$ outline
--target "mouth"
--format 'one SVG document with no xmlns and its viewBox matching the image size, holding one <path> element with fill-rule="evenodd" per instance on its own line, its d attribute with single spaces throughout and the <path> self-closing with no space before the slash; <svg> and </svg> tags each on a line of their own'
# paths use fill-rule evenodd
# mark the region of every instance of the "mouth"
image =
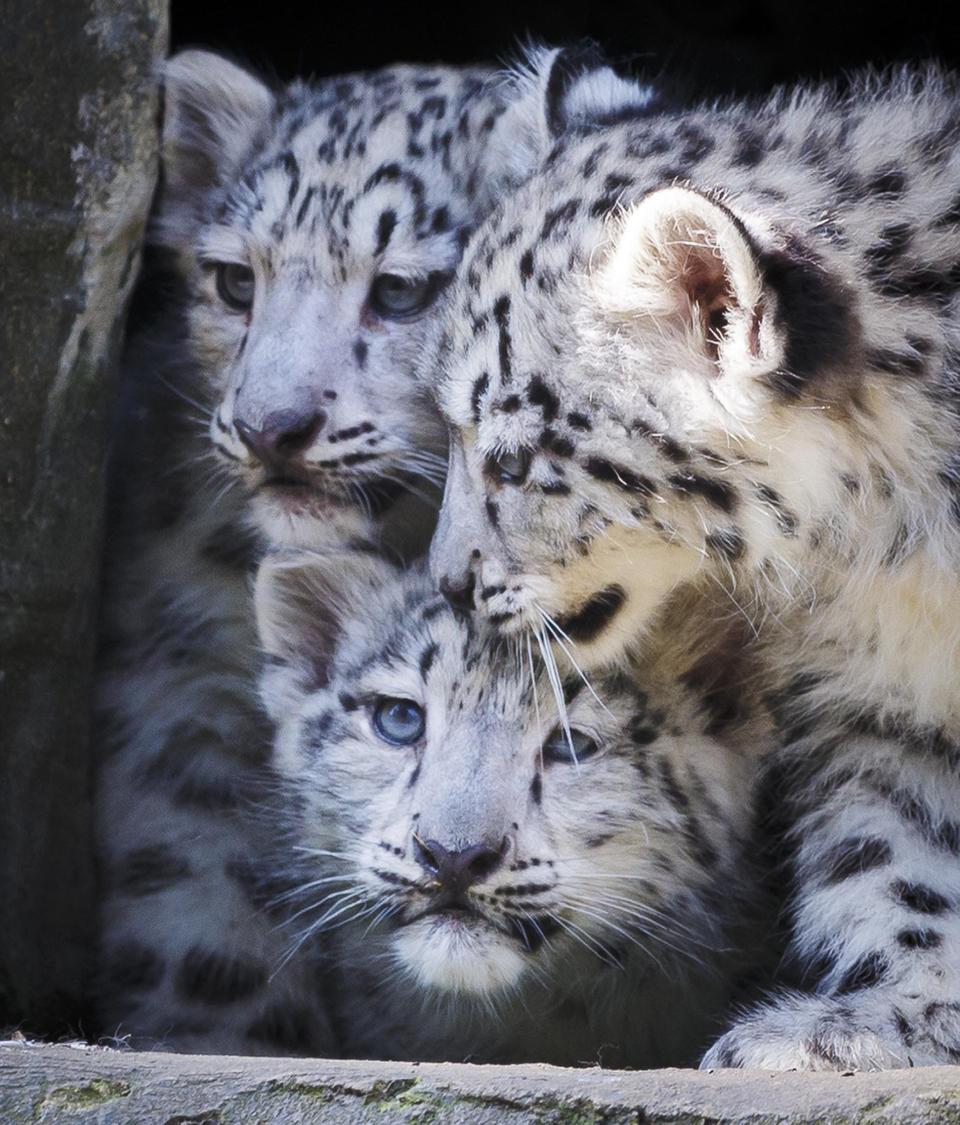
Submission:
<svg viewBox="0 0 960 1125">
<path fill-rule="evenodd" d="M 483 612 L 489 624 L 495 627 L 500 633 L 509 634 L 522 631 L 528 625 L 528 614 L 521 590 L 515 586 L 509 588 L 503 585 L 497 587 L 485 587 L 481 588 L 477 604 L 478 608 Z"/>
<path fill-rule="evenodd" d="M 405 489 L 404 481 L 387 481 L 381 478 L 362 479 L 328 478 L 305 474 L 285 473 L 266 477 L 255 487 L 257 491 L 285 510 L 323 509 L 328 508 L 349 509 L 356 508 L 375 516 L 380 515 L 393 505 Z"/>
<path fill-rule="evenodd" d="M 277 492 L 281 494 L 313 490 L 315 488 L 308 479 L 291 476 L 273 476 L 264 480 L 259 487 L 263 490 L 269 492 Z"/>
<path fill-rule="evenodd" d="M 461 899 L 434 902 L 413 915 L 398 922 L 399 927 L 407 927 L 425 918 L 435 918 L 440 923 L 460 927 L 487 928 L 518 942 L 526 953 L 536 953 L 547 940 L 560 930 L 560 924 L 547 915 L 521 917 L 509 915 L 500 920 L 486 916 L 470 903 Z"/>
<path fill-rule="evenodd" d="M 501 633 L 509 635 L 523 631 L 526 624 L 522 610 L 514 610 L 488 613 L 487 621 Z"/>
</svg>

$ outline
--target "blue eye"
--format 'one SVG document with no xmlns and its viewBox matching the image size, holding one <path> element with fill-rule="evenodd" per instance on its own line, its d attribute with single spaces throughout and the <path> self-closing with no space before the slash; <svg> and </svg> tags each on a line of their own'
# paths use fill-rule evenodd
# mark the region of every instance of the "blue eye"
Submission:
<svg viewBox="0 0 960 1125">
<path fill-rule="evenodd" d="M 413 279 L 391 274 L 383 274 L 376 277 L 371 288 L 370 299 L 372 307 L 382 317 L 402 319 L 423 311 L 433 300 L 439 289 L 436 279 L 432 277 Z"/>
<path fill-rule="evenodd" d="M 409 745 L 419 741 L 425 730 L 425 712 L 420 706 L 409 700 L 396 698 L 384 697 L 377 701 L 373 711 L 373 725 L 378 735 L 386 741 L 395 745 Z"/>
<path fill-rule="evenodd" d="M 572 764 L 574 760 L 581 762 L 595 754 L 599 748 L 598 741 L 583 732 L 575 729 L 571 729 L 571 737 L 569 741 L 563 730 L 557 727 L 545 743 L 543 747 L 544 757 L 550 761 Z"/>
</svg>

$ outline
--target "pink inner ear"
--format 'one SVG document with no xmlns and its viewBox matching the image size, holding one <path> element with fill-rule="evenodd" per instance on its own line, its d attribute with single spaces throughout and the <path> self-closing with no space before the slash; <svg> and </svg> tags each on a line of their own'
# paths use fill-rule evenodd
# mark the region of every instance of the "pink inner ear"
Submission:
<svg viewBox="0 0 960 1125">
<path fill-rule="evenodd" d="M 684 265 L 683 281 L 689 299 L 697 308 L 702 319 L 706 350 L 713 361 L 718 360 L 719 338 L 726 329 L 728 310 L 735 302 L 722 261 L 706 246 L 690 253 Z"/>
<path fill-rule="evenodd" d="M 753 313 L 748 340 L 748 347 L 751 355 L 756 358 L 760 356 L 760 330 L 762 318 L 762 303 L 756 307 Z"/>
<path fill-rule="evenodd" d="M 728 280 L 721 260 L 713 255 L 712 251 L 706 247 L 700 252 L 693 252 L 686 262 L 684 280 L 690 299 L 709 312 L 718 307 L 729 305 L 732 301 Z"/>
</svg>

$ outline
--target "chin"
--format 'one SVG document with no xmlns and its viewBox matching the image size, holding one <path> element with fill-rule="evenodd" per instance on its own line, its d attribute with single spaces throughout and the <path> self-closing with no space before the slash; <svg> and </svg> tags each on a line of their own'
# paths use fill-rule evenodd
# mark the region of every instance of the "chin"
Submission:
<svg viewBox="0 0 960 1125">
<path fill-rule="evenodd" d="M 475 996 L 487 996 L 515 986 L 526 969 L 526 960 L 516 941 L 481 920 L 438 915 L 419 920 L 400 932 L 394 940 L 394 949 L 399 962 L 413 977 L 421 987 Z"/>
<path fill-rule="evenodd" d="M 372 533 L 371 521 L 360 509 L 334 503 L 320 493 L 311 491 L 295 492 L 288 496 L 271 492 L 255 493 L 252 505 L 252 516 L 261 533 L 268 542 L 282 547 L 310 550 L 341 546 L 348 540 L 369 538 Z"/>
</svg>

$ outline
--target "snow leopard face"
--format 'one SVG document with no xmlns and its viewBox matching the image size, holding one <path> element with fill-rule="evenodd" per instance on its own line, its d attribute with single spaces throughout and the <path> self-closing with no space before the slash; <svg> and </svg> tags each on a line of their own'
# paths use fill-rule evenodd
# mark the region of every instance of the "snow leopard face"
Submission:
<svg viewBox="0 0 960 1125">
<path fill-rule="evenodd" d="M 608 676 L 595 682 L 596 696 L 579 680 L 564 683 L 570 734 L 560 729 L 551 684 L 527 650 L 497 644 L 452 610 L 421 569 L 402 575 L 372 556 L 289 557 L 268 556 L 257 582 L 258 619 L 269 660 L 262 683 L 262 695 L 278 726 L 274 764 L 289 783 L 297 808 L 290 856 L 302 887 L 297 924 L 306 933 L 356 922 L 357 940 L 397 964 L 412 986 L 466 996 L 493 996 L 568 969 L 580 959 L 617 964 L 644 946 L 655 960 L 670 947 L 683 951 L 691 934 L 710 945 L 713 923 L 704 897 L 733 856 L 733 827 L 739 818 L 735 760 L 708 735 L 704 702 L 682 677 Z"/>
<path fill-rule="evenodd" d="M 478 227 L 464 256 L 434 366 L 438 402 L 452 429 L 451 469 L 433 552 L 434 575 L 452 600 L 485 616 L 508 634 L 541 627 L 548 616 L 578 646 L 582 661 L 605 664 L 642 633 L 677 585 L 706 576 L 742 603 L 805 602 L 814 586 L 829 595 L 857 557 L 863 574 L 907 565 L 931 527 L 951 527 L 957 464 L 951 402 L 955 392 L 947 317 L 955 306 L 957 167 L 940 134 L 955 102 L 932 76 L 925 87 L 907 77 L 839 99 L 828 89 L 755 107 L 693 112 L 567 136 L 545 156 L 542 169 Z M 917 164 L 908 175 L 900 147 L 907 139 Z"/>
<path fill-rule="evenodd" d="M 311 544 L 334 508 L 353 507 L 375 513 L 415 478 L 442 481 L 445 434 L 432 402 L 414 378 L 473 220 L 485 211 L 499 186 L 522 177 L 513 140 L 543 132 L 543 97 L 525 69 L 494 82 L 486 69 L 406 66 L 272 92 L 261 81 L 212 54 L 187 51 L 172 60 L 166 72 L 165 185 L 157 227 L 159 240 L 178 249 L 191 282 L 189 333 L 194 356 L 210 377 L 210 434 L 219 455 L 253 494 L 253 514 L 272 542 Z M 586 112 L 579 78 L 592 73 L 590 113 L 654 99 L 649 86 L 620 80 L 596 60 L 574 51 L 534 49 L 539 83 L 553 79 L 554 115 Z"/>
<path fill-rule="evenodd" d="M 191 284 L 189 335 L 193 354 L 210 379 L 210 433 L 218 454 L 251 492 L 255 519 L 274 542 L 310 542 L 318 526 L 343 506 L 377 511 L 415 479 L 438 477 L 445 437 L 432 405 L 413 380 L 414 367 L 459 255 L 478 198 L 478 157 L 501 111 L 484 70 L 402 66 L 375 73 L 274 90 L 216 55 L 190 51 L 173 58 L 166 72 L 165 190 L 158 222 L 159 239 L 179 249 Z"/>
</svg>

